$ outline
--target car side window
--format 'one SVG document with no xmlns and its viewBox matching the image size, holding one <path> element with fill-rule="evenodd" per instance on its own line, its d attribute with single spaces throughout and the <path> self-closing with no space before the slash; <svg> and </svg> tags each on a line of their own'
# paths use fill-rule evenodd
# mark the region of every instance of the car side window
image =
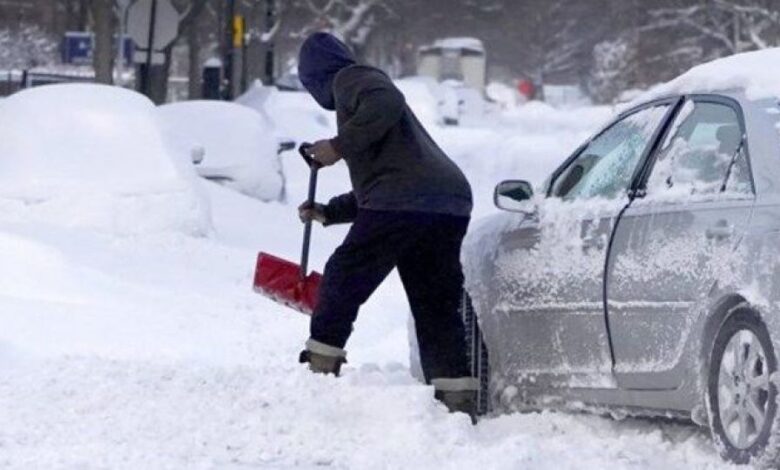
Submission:
<svg viewBox="0 0 780 470">
<path fill-rule="evenodd" d="M 655 132 L 669 108 L 669 104 L 662 104 L 641 109 L 617 121 L 590 142 L 554 181 L 551 194 L 566 199 L 600 197 L 614 198 L 627 190 L 637 167 Z"/>
<path fill-rule="evenodd" d="M 676 117 L 669 134 L 659 151 L 647 184 L 647 195 L 655 196 L 715 195 L 724 192 L 750 193 L 752 188 L 746 154 L 743 142 L 743 130 L 736 110 L 729 105 L 711 102 L 700 102 L 688 100 Z"/>
</svg>

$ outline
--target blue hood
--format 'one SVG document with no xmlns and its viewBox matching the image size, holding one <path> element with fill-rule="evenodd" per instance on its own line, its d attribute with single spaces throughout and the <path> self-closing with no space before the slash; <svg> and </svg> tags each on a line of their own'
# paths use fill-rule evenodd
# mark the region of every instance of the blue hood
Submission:
<svg viewBox="0 0 780 470">
<path fill-rule="evenodd" d="M 330 110 L 335 110 L 335 103 L 332 86 L 335 75 L 342 69 L 356 63 L 354 57 L 346 45 L 331 34 L 319 32 L 311 35 L 306 39 L 301 47 L 299 55 L 298 68 L 299 77 L 302 83 L 316 101 L 324 108 Z"/>
</svg>

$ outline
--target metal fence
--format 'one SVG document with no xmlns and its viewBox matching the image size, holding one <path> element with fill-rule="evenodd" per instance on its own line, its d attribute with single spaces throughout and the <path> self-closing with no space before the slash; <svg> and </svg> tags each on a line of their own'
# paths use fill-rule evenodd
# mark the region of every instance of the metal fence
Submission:
<svg viewBox="0 0 780 470">
<path fill-rule="evenodd" d="M 94 77 L 90 74 L 62 73 L 44 71 L 26 70 L 11 70 L 9 71 L 0 71 L 0 96 L 8 96 L 22 89 L 51 84 L 64 83 L 82 82 L 86 83 L 94 81 Z"/>
<path fill-rule="evenodd" d="M 13 70 L 14 71 L 0 71 L 0 96 L 7 96 L 17 91 L 22 87 L 21 83 L 23 74 L 22 72 Z"/>
</svg>

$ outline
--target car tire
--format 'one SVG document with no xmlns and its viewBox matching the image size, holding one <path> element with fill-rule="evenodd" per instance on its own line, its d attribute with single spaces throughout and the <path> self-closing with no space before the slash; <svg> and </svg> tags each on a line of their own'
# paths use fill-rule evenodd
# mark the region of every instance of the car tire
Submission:
<svg viewBox="0 0 780 470">
<path fill-rule="evenodd" d="M 757 464 L 761 466 L 774 466 L 780 452 L 780 424 L 778 419 L 777 388 L 770 377 L 777 371 L 777 360 L 768 330 L 758 314 L 749 308 L 740 307 L 731 314 L 721 327 L 714 341 L 710 358 L 706 398 L 710 427 L 714 442 L 724 459 L 737 464 Z"/>
<path fill-rule="evenodd" d="M 486 415 L 490 410 L 490 403 L 488 397 L 489 371 L 488 352 L 480 329 L 478 320 L 469 295 L 464 291 L 459 309 L 463 319 L 466 338 L 465 340 L 471 375 L 479 379 L 479 386 L 477 415 Z M 410 353 L 410 372 L 413 378 L 422 383 L 426 382 L 423 374 L 415 328 L 414 318 L 410 313 L 407 325 L 408 342 Z"/>
<path fill-rule="evenodd" d="M 479 379 L 479 387 L 477 413 L 479 415 L 486 415 L 490 410 L 490 405 L 488 392 L 489 380 L 489 368 L 488 353 L 479 324 L 477 316 L 474 310 L 470 296 L 464 292 L 461 308 L 466 334 L 466 342 L 468 349 L 468 355 L 472 376 Z"/>
</svg>

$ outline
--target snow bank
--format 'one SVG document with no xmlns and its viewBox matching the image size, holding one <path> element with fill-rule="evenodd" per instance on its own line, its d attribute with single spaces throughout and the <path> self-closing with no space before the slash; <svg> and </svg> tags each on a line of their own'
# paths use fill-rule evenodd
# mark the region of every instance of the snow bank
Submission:
<svg viewBox="0 0 780 470">
<path fill-rule="evenodd" d="M 152 103 L 140 94 L 116 87 L 80 84 L 67 84 L 42 87 L 23 91 L 3 100 L 0 110 L 0 156 L 0 220 L 13 222 L 44 221 L 51 224 L 86 227 L 117 233 L 134 233 L 147 231 L 176 230 L 191 233 L 205 233 L 211 228 L 207 201 L 199 194 L 194 170 L 171 157 L 166 148 Z"/>
<path fill-rule="evenodd" d="M 158 111 L 168 145 L 177 158 L 185 164 L 191 164 L 193 148 L 205 151 L 202 161 L 195 167 L 199 174 L 205 177 L 217 178 L 224 184 L 251 196 L 266 201 L 277 200 L 283 197 L 284 178 L 277 153 L 279 141 L 276 136 L 273 123 L 264 115 L 241 105 L 217 101 L 188 101 L 159 106 Z"/>
<path fill-rule="evenodd" d="M 653 88 L 630 104 L 636 104 L 667 95 L 698 92 L 710 92 L 743 89 L 748 98 L 753 100 L 767 98 L 780 97 L 780 48 L 771 48 L 762 50 L 738 54 L 708 62 L 697 66 L 671 81 Z"/>
</svg>

